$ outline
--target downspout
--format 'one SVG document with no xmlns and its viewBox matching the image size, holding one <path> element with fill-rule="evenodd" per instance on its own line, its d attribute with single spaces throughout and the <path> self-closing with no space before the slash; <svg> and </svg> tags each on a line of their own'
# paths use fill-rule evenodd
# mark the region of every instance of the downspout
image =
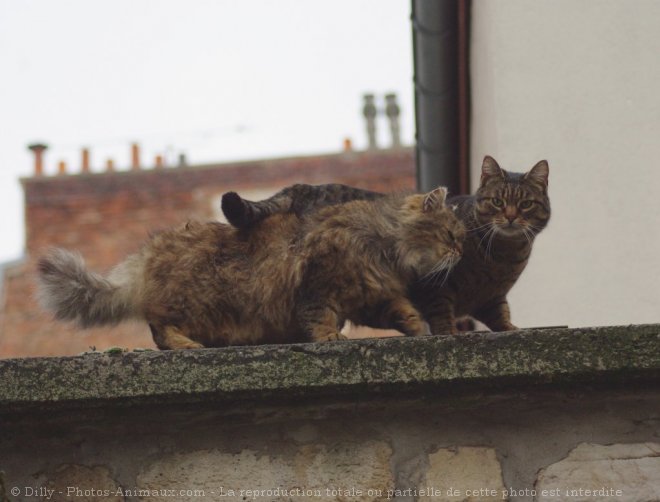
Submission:
<svg viewBox="0 0 660 502">
<path fill-rule="evenodd" d="M 468 75 L 469 7 L 468 0 L 412 0 L 413 53 L 414 65 L 417 186 L 419 191 L 428 191 L 440 185 L 448 187 L 452 194 L 469 193 L 469 80 Z"/>
</svg>

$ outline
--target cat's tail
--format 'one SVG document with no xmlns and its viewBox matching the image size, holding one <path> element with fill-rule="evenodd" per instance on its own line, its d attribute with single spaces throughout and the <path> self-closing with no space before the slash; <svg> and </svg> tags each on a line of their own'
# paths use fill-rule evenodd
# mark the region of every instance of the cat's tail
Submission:
<svg viewBox="0 0 660 502">
<path fill-rule="evenodd" d="M 116 323 L 129 318 L 141 318 L 140 295 L 143 264 L 139 255 L 134 255 L 116 267 L 106 278 L 87 269 L 81 255 L 56 248 L 51 250 L 38 261 L 38 300 L 44 308 L 54 313 L 57 319 L 75 321 L 83 328 Z"/>
</svg>

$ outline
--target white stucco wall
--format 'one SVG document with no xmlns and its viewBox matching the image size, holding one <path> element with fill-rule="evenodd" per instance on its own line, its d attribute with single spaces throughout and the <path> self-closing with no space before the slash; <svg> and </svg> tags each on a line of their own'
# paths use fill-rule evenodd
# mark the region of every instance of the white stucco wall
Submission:
<svg viewBox="0 0 660 502">
<path fill-rule="evenodd" d="M 471 63 L 473 103 L 471 152 L 473 179 L 478 182 L 481 160 L 486 153 L 494 156 L 503 168 L 518 171 L 526 170 L 544 157 L 550 164 L 550 194 L 554 212 L 549 228 L 538 238 L 530 264 L 509 297 L 515 323 L 524 327 L 553 324 L 584 325 L 660 322 L 660 0 L 580 0 L 478 0 L 473 3 Z"/>
</svg>

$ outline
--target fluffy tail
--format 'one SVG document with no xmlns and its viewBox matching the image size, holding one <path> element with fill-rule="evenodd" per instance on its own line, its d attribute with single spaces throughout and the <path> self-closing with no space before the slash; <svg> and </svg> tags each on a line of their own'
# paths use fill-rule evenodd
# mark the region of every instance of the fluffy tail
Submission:
<svg viewBox="0 0 660 502">
<path fill-rule="evenodd" d="M 138 298 L 137 292 L 140 288 L 137 282 L 141 276 L 142 266 L 138 256 L 133 256 L 115 268 L 107 278 L 87 270 L 81 256 L 62 249 L 54 249 L 38 261 L 38 298 L 42 306 L 55 314 L 57 319 L 75 321 L 83 328 L 101 325 L 114 324 L 131 317 L 139 317 Z"/>
</svg>

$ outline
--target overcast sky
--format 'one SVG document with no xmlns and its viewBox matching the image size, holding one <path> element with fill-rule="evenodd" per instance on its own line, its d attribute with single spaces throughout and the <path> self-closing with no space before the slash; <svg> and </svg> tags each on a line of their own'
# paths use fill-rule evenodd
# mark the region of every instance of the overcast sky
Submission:
<svg viewBox="0 0 660 502">
<path fill-rule="evenodd" d="M 367 145 L 361 110 L 363 92 L 374 92 L 380 101 L 386 92 L 397 92 L 402 110 L 402 135 L 405 143 L 413 142 L 412 53 L 409 0 L 206 0 L 66 0 L 0 0 L 0 190 L 1 218 L 0 263 L 23 256 L 23 203 L 19 177 L 32 175 L 32 155 L 25 146 L 39 140 L 51 145 L 46 155 L 46 173 L 54 174 L 58 160 L 66 161 L 71 171 L 78 172 L 81 146 L 91 147 L 93 170 L 101 170 L 106 158 L 113 157 L 119 169 L 129 164 L 129 143 L 136 140 L 143 145 L 142 163 L 151 165 L 156 154 L 166 155 L 172 163 L 179 152 L 185 152 L 190 163 L 196 163 L 339 151 L 344 137 L 351 137 L 357 149 Z M 380 124 L 381 143 L 388 143 L 384 118 Z"/>
</svg>

